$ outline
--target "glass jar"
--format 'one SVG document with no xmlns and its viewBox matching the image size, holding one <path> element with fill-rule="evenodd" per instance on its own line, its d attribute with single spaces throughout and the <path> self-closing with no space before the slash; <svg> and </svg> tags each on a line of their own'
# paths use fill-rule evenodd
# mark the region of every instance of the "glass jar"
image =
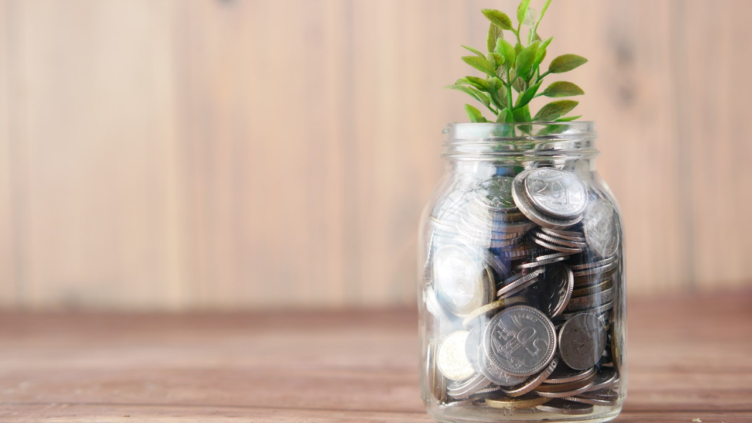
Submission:
<svg viewBox="0 0 752 423">
<path fill-rule="evenodd" d="M 430 416 L 442 422 L 573 421 L 608 422 L 620 413 L 627 389 L 624 242 L 619 209 L 611 191 L 597 173 L 594 124 L 590 122 L 540 124 L 500 124 L 484 123 L 454 124 L 447 126 L 444 157 L 449 165 L 423 215 L 419 243 L 419 324 L 422 397 Z"/>
</svg>

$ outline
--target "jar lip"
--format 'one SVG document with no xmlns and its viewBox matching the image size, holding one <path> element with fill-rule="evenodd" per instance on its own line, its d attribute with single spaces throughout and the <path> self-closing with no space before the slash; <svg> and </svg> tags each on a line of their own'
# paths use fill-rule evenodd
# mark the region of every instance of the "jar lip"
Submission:
<svg viewBox="0 0 752 423">
<path fill-rule="evenodd" d="M 595 146 L 596 135 L 594 122 L 587 121 L 569 122 L 498 123 L 454 123 L 447 125 L 444 131 L 446 138 L 444 145 L 445 149 L 443 157 L 451 159 L 495 160 L 500 157 L 521 156 L 569 156 L 594 157 L 599 154 Z"/>
<path fill-rule="evenodd" d="M 597 137 L 595 130 L 595 121 L 574 121 L 572 122 L 544 122 L 522 123 L 451 123 L 446 126 L 443 132 L 446 136 L 446 142 L 450 143 L 458 141 L 496 141 L 500 140 L 511 141 L 533 141 L 537 140 L 544 141 L 582 139 L 589 138 L 593 139 Z"/>
</svg>

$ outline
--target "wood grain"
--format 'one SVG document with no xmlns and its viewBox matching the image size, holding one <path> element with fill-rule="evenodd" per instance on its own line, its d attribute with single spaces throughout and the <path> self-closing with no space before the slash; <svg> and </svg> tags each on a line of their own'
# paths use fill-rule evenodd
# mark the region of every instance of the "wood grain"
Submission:
<svg viewBox="0 0 752 423">
<path fill-rule="evenodd" d="M 307 308 L 387 307 L 413 304 L 417 219 L 443 170 L 440 131 L 447 122 L 464 121 L 461 93 L 440 89 L 468 72 L 460 44 L 485 45 L 486 22 L 478 10 L 488 7 L 515 10 L 514 0 L 381 0 L 105 1 L 0 0 L 0 273 L 0 307 L 37 309 L 216 310 Z M 549 54 L 579 53 L 591 61 L 567 77 L 587 91 L 580 107 L 585 119 L 596 121 L 600 135 L 598 169 L 619 199 L 625 220 L 629 294 L 636 297 L 749 285 L 752 278 L 745 241 L 752 236 L 752 199 L 743 194 L 752 183 L 752 168 L 746 164 L 752 144 L 744 128 L 752 86 L 745 74 L 752 61 L 751 28 L 745 21 L 752 4 L 743 0 L 690 0 L 613 2 L 572 0 L 554 2 L 540 32 L 556 35 Z"/>
<path fill-rule="evenodd" d="M 363 312 L 149 315 L 76 314 L 62 315 L 3 314 L 0 318 L 0 421 L 91 421 L 106 422 L 139 421 L 301 421 L 429 421 L 418 395 L 416 316 L 412 309 Z M 748 323 L 752 316 L 752 294 L 748 291 L 636 301 L 630 304 L 628 348 L 629 394 L 620 422 L 687 422 L 699 417 L 706 422 L 748 422 L 752 417 L 752 332 Z"/>
</svg>

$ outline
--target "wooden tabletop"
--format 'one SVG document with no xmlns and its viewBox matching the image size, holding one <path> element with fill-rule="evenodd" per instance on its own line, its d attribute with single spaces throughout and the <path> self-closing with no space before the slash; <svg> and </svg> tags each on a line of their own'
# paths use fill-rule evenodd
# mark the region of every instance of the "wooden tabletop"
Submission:
<svg viewBox="0 0 752 423">
<path fill-rule="evenodd" d="M 417 324 L 414 310 L 326 313 L 275 313 L 232 315 L 43 315 L 12 314 L 0 315 L 0 422 L 52 421 L 57 422 L 259 422 L 430 421 L 420 401 L 417 372 Z M 629 397 L 619 422 L 752 422 L 752 293 L 737 293 L 635 301 L 629 303 Z"/>
</svg>

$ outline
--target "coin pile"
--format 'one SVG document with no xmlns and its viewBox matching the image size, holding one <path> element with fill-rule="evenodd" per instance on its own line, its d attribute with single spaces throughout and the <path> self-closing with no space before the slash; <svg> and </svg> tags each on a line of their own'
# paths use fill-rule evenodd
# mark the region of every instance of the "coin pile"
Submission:
<svg viewBox="0 0 752 423">
<path fill-rule="evenodd" d="M 622 307 L 619 222 L 616 211 L 603 192 L 585 183 L 574 173 L 551 168 L 536 168 L 523 171 L 515 177 L 497 175 L 477 182 L 459 181 L 431 214 L 433 229 L 426 262 L 424 300 L 428 312 L 434 316 L 429 342 L 427 378 L 433 399 L 442 407 L 487 407 L 500 410 L 506 415 L 526 412 L 583 415 L 593 413 L 596 407 L 616 407 L 621 399 L 619 378 L 624 334 L 616 331 L 614 306 Z"/>
</svg>

